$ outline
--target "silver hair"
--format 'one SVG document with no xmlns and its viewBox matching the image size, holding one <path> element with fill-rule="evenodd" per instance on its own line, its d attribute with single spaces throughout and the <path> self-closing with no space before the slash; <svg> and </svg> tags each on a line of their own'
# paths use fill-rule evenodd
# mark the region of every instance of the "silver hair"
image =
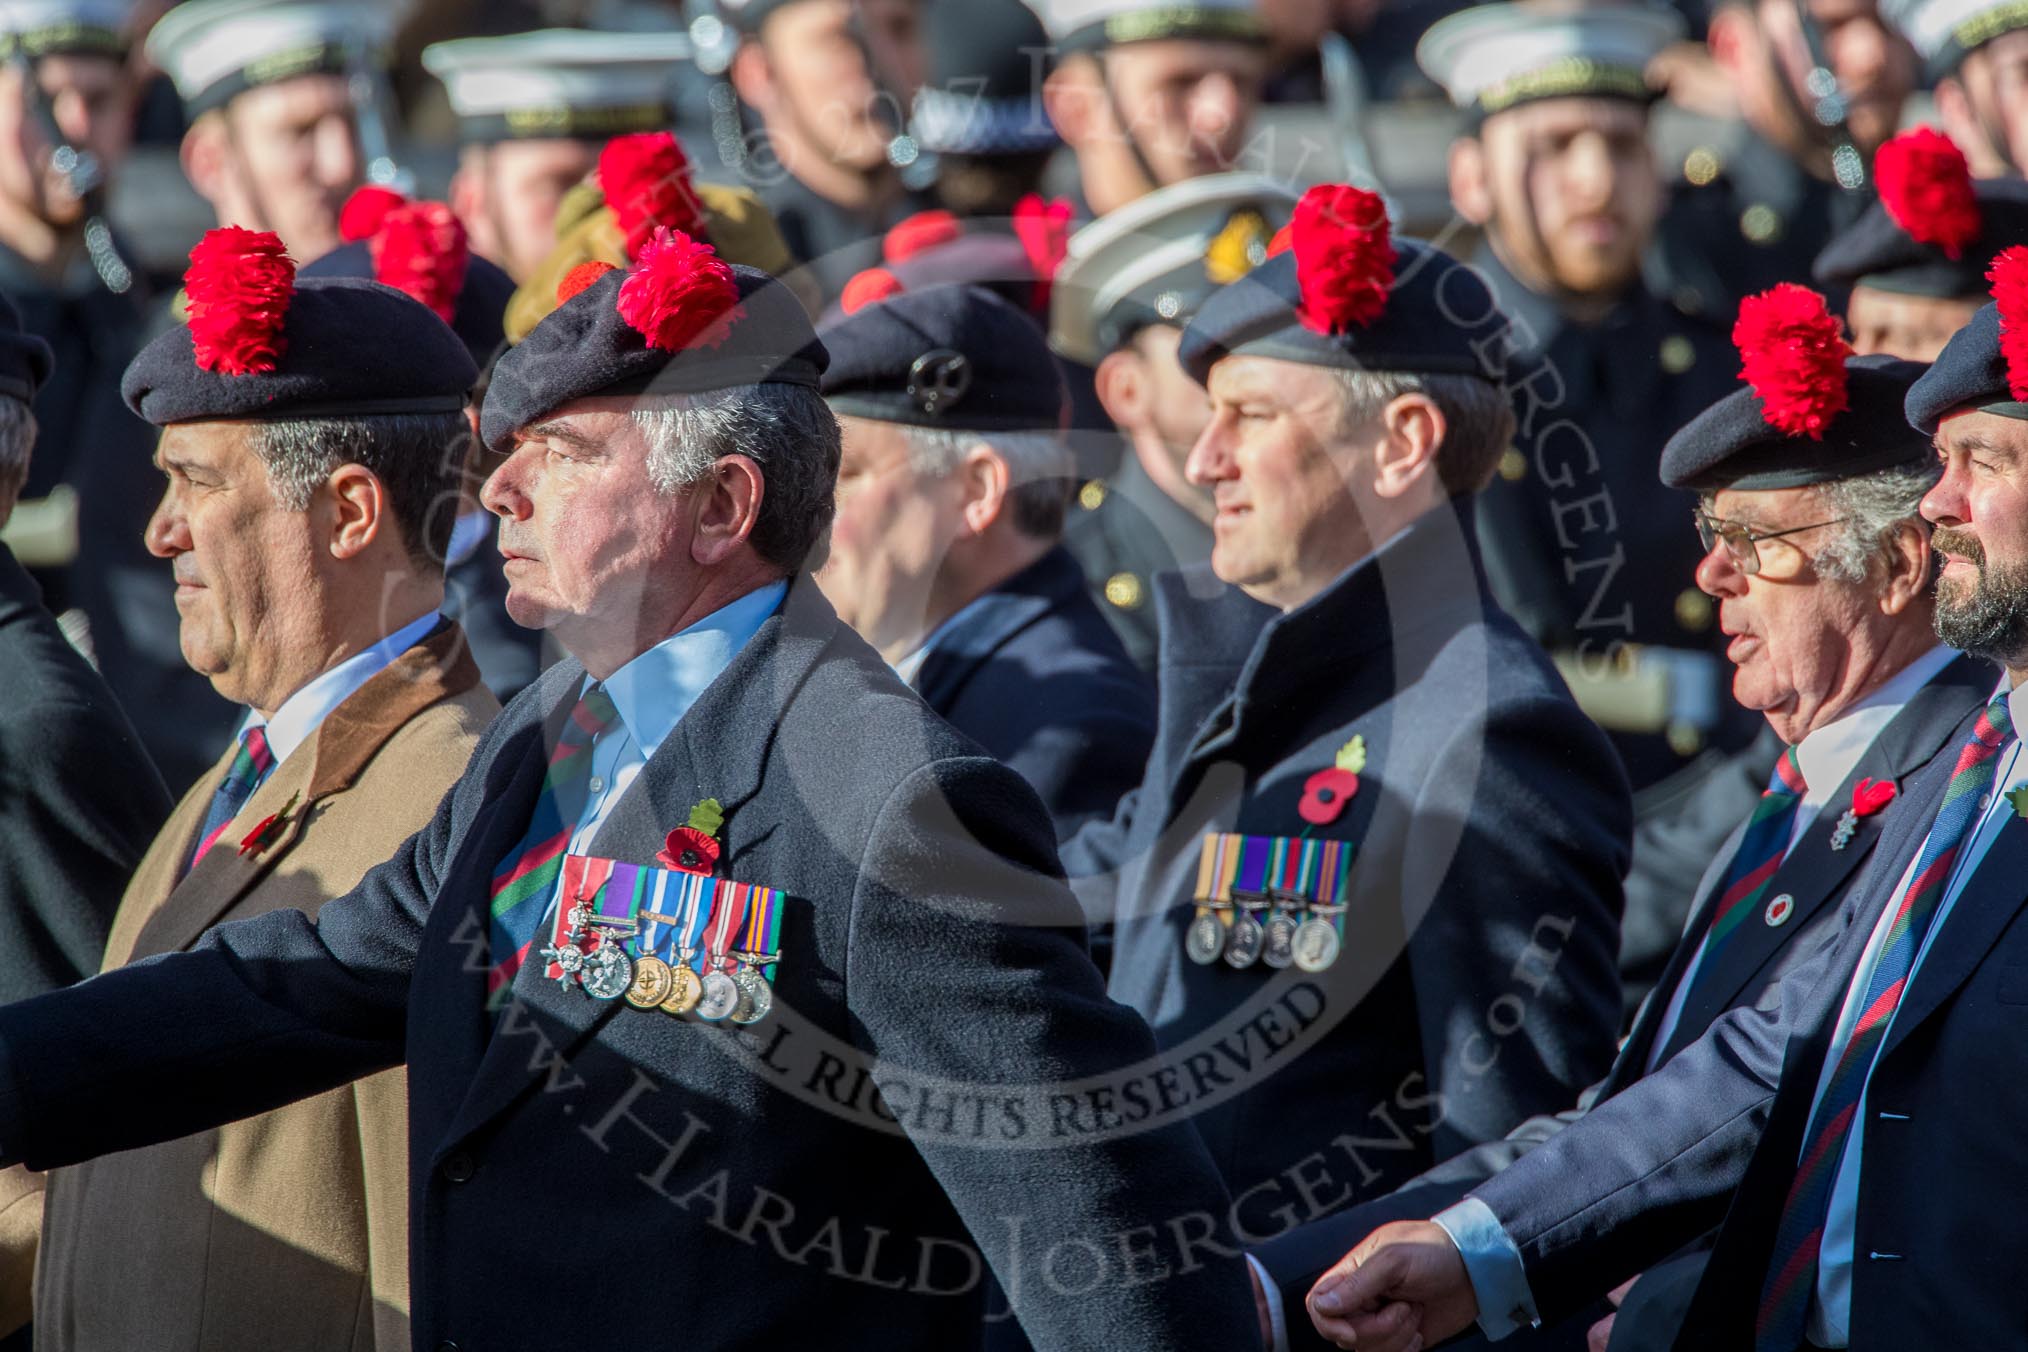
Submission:
<svg viewBox="0 0 2028 1352">
<path fill-rule="evenodd" d="M 1449 374 L 1423 374 L 1335 369 L 1332 374 L 1343 395 L 1340 431 L 1349 431 L 1374 419 L 1394 398 L 1413 393 L 1425 394 L 1443 413 L 1448 427 L 1435 461 L 1440 483 L 1452 495 L 1475 492 L 1485 487 L 1514 438 L 1515 420 L 1509 397 L 1501 387 L 1473 376 Z"/>
<path fill-rule="evenodd" d="M 901 425 L 910 450 L 910 466 L 917 474 L 941 477 L 956 471 L 969 449 L 984 443 L 1008 465 L 1010 484 L 1008 503 L 1014 525 L 1031 538 L 1053 539 L 1061 534 L 1075 475 L 1075 458 L 1064 438 L 1053 431 L 997 431 L 979 432 Z"/>
<path fill-rule="evenodd" d="M 11 397 L 0 397 L 0 505 L 12 506 L 26 483 L 38 429 L 33 411 L 27 403 Z"/>
<path fill-rule="evenodd" d="M 393 514 L 412 557 L 443 565 L 459 504 L 459 482 L 470 450 L 472 430 L 464 412 L 434 413 L 377 414 L 343 417 L 261 421 L 250 424 L 248 446 L 266 465 L 271 486 L 284 509 L 306 511 L 318 487 L 341 465 L 358 463 L 374 473 L 387 489 Z"/>
<path fill-rule="evenodd" d="M 1896 532 L 1905 525 L 1912 526 L 1927 536 L 1930 526 L 1919 516 L 1919 503 L 1940 478 L 1940 467 L 1934 462 L 1897 467 L 1822 484 L 1819 494 L 1830 516 L 1843 521 L 1816 556 L 1816 568 L 1828 579 L 1858 584 L 1884 574 Z"/>
<path fill-rule="evenodd" d="M 750 541 L 763 559 L 790 572 L 802 568 L 832 519 L 840 457 L 840 427 L 820 394 L 804 386 L 769 383 L 696 394 L 658 394 L 645 397 L 629 414 L 646 439 L 648 475 L 658 491 L 670 494 L 704 481 L 722 456 L 744 454 L 761 467 L 765 481 L 760 517 Z"/>
</svg>

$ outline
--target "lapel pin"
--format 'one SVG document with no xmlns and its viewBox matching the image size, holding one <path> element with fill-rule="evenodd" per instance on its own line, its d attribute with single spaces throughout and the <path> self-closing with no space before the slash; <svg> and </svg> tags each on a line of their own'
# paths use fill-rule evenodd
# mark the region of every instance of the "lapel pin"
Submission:
<svg viewBox="0 0 2028 1352">
<path fill-rule="evenodd" d="M 1311 825 L 1329 825 L 1340 816 L 1359 786 L 1358 774 L 1365 769 L 1367 754 L 1363 736 L 1355 734 L 1336 754 L 1333 766 L 1317 772 L 1305 780 L 1305 792 L 1298 806 L 1298 815 Z"/>
<path fill-rule="evenodd" d="M 656 861 L 668 869 L 707 876 L 713 873 L 721 851 L 718 836 L 724 817 L 722 807 L 715 798 L 706 798 L 691 808 L 686 825 L 671 830 Z"/>
<path fill-rule="evenodd" d="M 300 792 L 291 795 L 280 811 L 261 820 L 240 842 L 238 853 L 241 857 L 260 854 L 278 837 L 285 826 L 300 797 Z"/>
<path fill-rule="evenodd" d="M 1852 804 L 1839 818 L 1830 841 L 1832 850 L 1842 850 L 1849 844 L 1856 831 L 1860 819 L 1874 815 L 1884 808 L 1897 796 L 1898 788 L 1894 781 L 1863 778 L 1854 786 Z"/>
<path fill-rule="evenodd" d="M 1784 893 L 1778 895 L 1769 902 L 1765 912 L 1765 922 L 1770 928 L 1782 926 L 1794 914 L 1795 902 L 1792 894 Z"/>
</svg>

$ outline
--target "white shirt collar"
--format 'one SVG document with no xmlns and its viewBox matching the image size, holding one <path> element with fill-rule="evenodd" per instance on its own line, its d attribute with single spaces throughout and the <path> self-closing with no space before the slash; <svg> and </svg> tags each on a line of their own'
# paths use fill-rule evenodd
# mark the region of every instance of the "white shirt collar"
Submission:
<svg viewBox="0 0 2028 1352">
<path fill-rule="evenodd" d="M 903 681 L 912 686 L 916 678 L 938 640 L 983 603 L 993 593 L 987 592 L 967 603 L 934 628 L 913 652 L 892 664 L 892 668 Z"/>
<path fill-rule="evenodd" d="M 645 757 L 649 759 L 691 706 L 784 601 L 788 584 L 776 581 L 744 595 L 630 660 L 603 683 L 625 727 Z"/>
<path fill-rule="evenodd" d="M 323 721 L 355 692 L 431 631 L 441 620 L 440 612 L 433 610 L 378 642 L 347 658 L 301 687 L 284 702 L 271 719 L 264 719 L 257 711 L 249 710 L 240 730 L 264 725 L 268 744 L 277 766 L 313 736 Z"/>
<path fill-rule="evenodd" d="M 1866 697 L 1856 702 L 1829 724 L 1806 735 L 1796 750 L 1806 787 L 1805 805 L 1820 806 L 1847 778 L 1875 739 L 1917 692 L 1961 654 L 1940 644 L 1909 664 Z"/>
</svg>

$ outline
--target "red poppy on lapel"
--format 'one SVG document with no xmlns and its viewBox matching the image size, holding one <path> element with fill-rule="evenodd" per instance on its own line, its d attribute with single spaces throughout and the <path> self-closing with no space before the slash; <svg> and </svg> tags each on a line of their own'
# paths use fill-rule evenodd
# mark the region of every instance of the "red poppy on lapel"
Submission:
<svg viewBox="0 0 2028 1352">
<path fill-rule="evenodd" d="M 657 862 L 670 869 L 701 875 L 710 875 L 714 870 L 720 854 L 720 847 L 717 841 L 701 830 L 688 825 L 674 829 L 669 833 L 664 846 L 657 856 Z"/>
<path fill-rule="evenodd" d="M 1863 778 L 1855 785 L 1851 809 L 1859 817 L 1869 816 L 1881 810 L 1897 796 L 1898 788 L 1892 780 L 1876 780 Z"/>
<path fill-rule="evenodd" d="M 1305 791 L 1297 810 L 1303 820 L 1314 825 L 1326 825 L 1335 821 L 1358 790 L 1358 776 L 1351 772 L 1333 767 L 1316 772 L 1305 781 Z"/>
<path fill-rule="evenodd" d="M 279 834 L 299 800 L 300 792 L 292 795 L 280 811 L 261 820 L 240 842 L 238 854 L 243 857 L 259 853 L 270 845 Z"/>
</svg>

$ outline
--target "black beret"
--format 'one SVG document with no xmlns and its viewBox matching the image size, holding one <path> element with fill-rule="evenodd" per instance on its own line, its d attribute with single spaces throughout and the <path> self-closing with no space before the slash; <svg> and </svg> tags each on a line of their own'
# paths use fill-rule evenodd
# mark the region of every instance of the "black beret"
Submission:
<svg viewBox="0 0 2028 1352">
<path fill-rule="evenodd" d="M 1820 439 L 1786 433 L 1766 421 L 1762 399 L 1749 385 L 1740 387 L 1697 415 L 1668 441 L 1662 453 L 1660 478 L 1668 486 L 1702 493 L 1726 488 L 1762 490 L 1796 487 L 1848 478 L 1928 458 L 1928 446 L 1898 417 L 1904 398 L 1924 369 L 1923 364 L 1881 355 L 1845 359 L 1847 407 L 1827 424 Z"/>
<path fill-rule="evenodd" d="M 1861 285 L 1893 293 L 1943 299 L 1984 298 L 1987 294 L 1986 273 L 1995 255 L 2012 244 L 2028 240 L 2028 183 L 2017 179 L 1973 180 L 1972 191 L 1979 205 L 1981 233 L 1953 260 L 1938 246 L 1919 242 L 1896 223 L 1885 206 L 1876 201 L 1850 226 L 1833 238 L 1813 263 L 1813 279 L 1825 286 Z"/>
<path fill-rule="evenodd" d="M 1067 389 L 1041 330 L 1026 316 L 992 292 L 976 286 L 945 286 L 899 294 L 831 322 L 819 331 L 833 358 L 821 384 L 823 392 L 836 413 L 925 427 L 983 431 L 1057 430 L 1064 425 L 1068 407 Z"/>
<path fill-rule="evenodd" d="M 476 365 L 483 369 L 505 343 L 504 314 L 517 285 L 496 265 L 474 254 L 469 257 L 464 279 L 456 299 L 451 326 Z M 298 270 L 299 278 L 334 277 L 375 278 L 370 241 L 358 240 L 338 247 Z"/>
<path fill-rule="evenodd" d="M 2000 342 L 2000 322 L 1997 304 L 1988 303 L 1950 339 L 1935 361 L 1908 392 L 1905 404 L 1906 422 L 1926 435 L 1933 435 L 1944 417 L 1963 406 L 2018 419 L 2028 419 L 2028 404 L 2014 399 Z"/>
<path fill-rule="evenodd" d="M 780 281 L 755 268 L 733 265 L 741 309 L 722 344 L 672 353 L 652 346 L 619 314 L 618 295 L 629 271 L 614 269 L 556 308 L 496 363 L 482 411 L 481 430 L 485 445 L 501 454 L 511 449 L 514 432 L 567 403 L 589 396 L 703 392 L 766 382 L 816 388 L 829 358 L 800 302 Z"/>
<path fill-rule="evenodd" d="M 1277 254 L 1245 277 L 1222 286 L 1207 299 L 1186 328 L 1177 354 L 1186 371 L 1202 385 L 1215 362 L 1229 355 L 1257 355 L 1338 369 L 1401 373 L 1476 375 L 1497 383 L 1504 377 L 1506 344 L 1497 337 L 1509 325 L 1480 274 L 1434 246 L 1407 238 L 1394 238 L 1394 282 L 1381 315 L 1370 324 L 1338 334 L 1320 334 L 1298 322 L 1296 311 L 1301 302 L 1294 251 Z"/>
<path fill-rule="evenodd" d="M 137 355 L 124 374 L 120 392 L 131 409 L 157 427 L 186 421 L 242 419 L 275 420 L 379 414 L 455 412 L 463 408 L 479 371 L 457 336 L 429 308 L 394 288 L 360 278 L 332 277 L 297 281 L 282 325 L 283 348 L 275 371 L 241 375 L 212 372 L 197 366 L 191 330 L 181 324 L 161 334 Z"/>
<path fill-rule="evenodd" d="M 50 375 L 53 363 L 52 353 L 47 343 L 38 336 L 24 331 L 18 310 L 9 298 L 0 294 L 0 395 L 31 404 L 37 391 Z"/>
</svg>

